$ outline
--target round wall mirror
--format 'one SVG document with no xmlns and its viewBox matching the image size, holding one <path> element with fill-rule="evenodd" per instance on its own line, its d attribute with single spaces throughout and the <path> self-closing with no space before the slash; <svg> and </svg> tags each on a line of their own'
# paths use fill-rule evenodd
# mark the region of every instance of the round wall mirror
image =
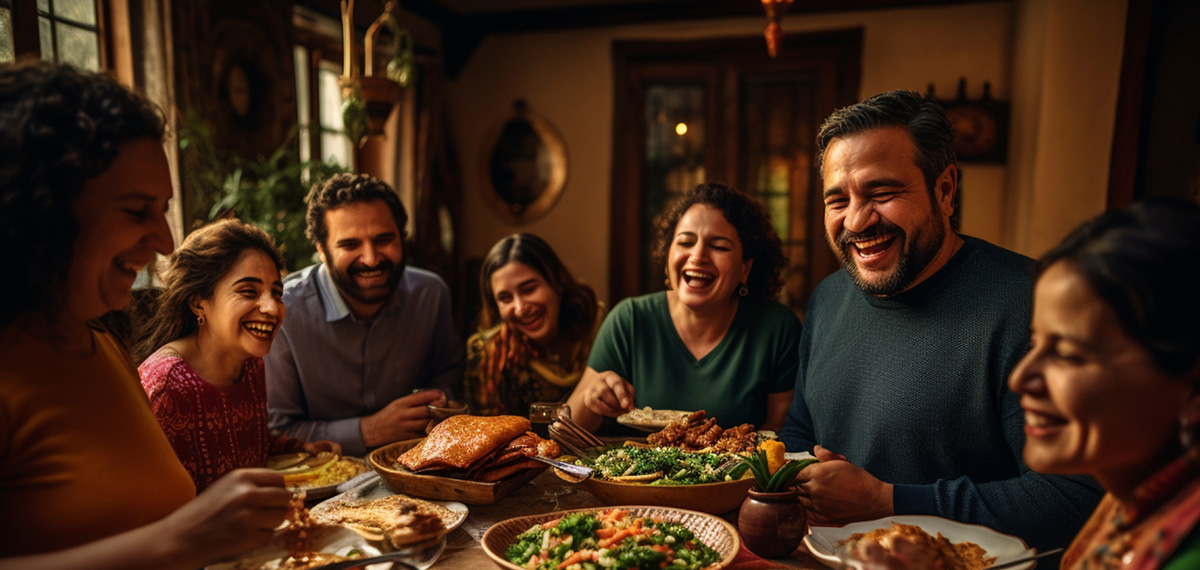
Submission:
<svg viewBox="0 0 1200 570">
<path fill-rule="evenodd" d="M 567 161 L 565 144 L 560 134 L 549 122 L 530 111 L 524 100 L 514 102 L 514 115 L 496 127 L 485 143 L 483 172 L 486 197 L 501 218 L 518 225 L 528 223 L 545 215 L 554 205 L 564 189 L 567 173 Z"/>
</svg>

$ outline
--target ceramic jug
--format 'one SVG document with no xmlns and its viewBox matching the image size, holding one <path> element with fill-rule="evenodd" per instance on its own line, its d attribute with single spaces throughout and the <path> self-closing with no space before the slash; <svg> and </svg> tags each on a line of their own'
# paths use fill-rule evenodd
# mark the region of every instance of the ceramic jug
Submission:
<svg viewBox="0 0 1200 570">
<path fill-rule="evenodd" d="M 738 529 L 747 548 L 756 555 L 766 558 L 784 558 L 798 547 L 807 531 L 807 519 L 806 510 L 799 500 L 796 487 L 792 487 L 785 491 L 771 493 L 750 490 L 740 509 L 738 517 Z"/>
</svg>

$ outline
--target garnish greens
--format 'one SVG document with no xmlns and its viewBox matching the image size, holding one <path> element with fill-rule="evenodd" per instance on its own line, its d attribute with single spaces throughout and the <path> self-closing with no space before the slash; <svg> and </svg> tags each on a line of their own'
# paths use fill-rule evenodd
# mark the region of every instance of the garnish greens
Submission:
<svg viewBox="0 0 1200 570">
<path fill-rule="evenodd" d="M 731 456 L 711 453 L 688 452 L 675 447 L 646 448 L 630 447 L 619 447 L 605 452 L 586 463 L 605 479 L 653 474 L 658 472 L 662 476 L 649 484 L 656 485 L 686 485 L 719 482 L 738 479 L 745 473 L 747 466 L 740 462 L 722 469 L 718 470 Z"/>
</svg>

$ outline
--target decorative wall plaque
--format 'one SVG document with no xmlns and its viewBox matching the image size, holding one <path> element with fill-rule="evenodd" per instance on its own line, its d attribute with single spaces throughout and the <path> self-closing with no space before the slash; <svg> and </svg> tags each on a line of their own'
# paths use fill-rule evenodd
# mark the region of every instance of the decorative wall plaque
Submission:
<svg viewBox="0 0 1200 570">
<path fill-rule="evenodd" d="M 955 147 L 959 162 L 1005 163 L 1008 143 L 1010 104 L 992 99 L 989 82 L 984 82 L 982 98 L 973 101 L 966 98 L 966 78 L 961 78 L 959 82 L 957 98 L 953 100 L 940 100 L 955 131 Z M 928 94 L 933 97 L 933 87 L 930 83 Z"/>
<path fill-rule="evenodd" d="M 522 99 L 514 102 L 514 115 L 499 125 L 486 140 L 483 156 L 484 190 L 487 198 L 501 218 L 518 225 L 528 223 L 545 215 L 554 205 L 564 189 L 567 175 L 567 163 L 566 146 L 560 134 L 548 121 L 532 112 Z"/>
</svg>

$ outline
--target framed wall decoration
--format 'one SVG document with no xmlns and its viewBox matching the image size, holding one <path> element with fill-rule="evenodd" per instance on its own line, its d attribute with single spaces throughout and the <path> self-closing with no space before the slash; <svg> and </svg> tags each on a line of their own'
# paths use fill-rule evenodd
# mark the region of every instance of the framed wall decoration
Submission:
<svg viewBox="0 0 1200 570">
<path fill-rule="evenodd" d="M 1006 160 L 1009 130 L 1010 104 L 993 99 L 990 92 L 990 82 L 984 82 L 982 98 L 970 101 L 966 96 L 966 81 L 963 77 L 959 82 L 957 97 L 953 100 L 940 100 L 955 131 L 955 147 L 959 162 L 992 163 L 1004 163 Z M 933 97 L 933 87 L 931 83 L 928 93 Z"/>
<path fill-rule="evenodd" d="M 484 143 L 482 172 L 484 193 L 488 202 L 502 219 L 516 225 L 529 223 L 545 215 L 555 204 L 564 190 L 567 176 L 567 156 L 565 141 L 552 124 L 529 109 L 524 100 L 516 100 L 514 104 L 514 114 L 495 127 Z"/>
</svg>

